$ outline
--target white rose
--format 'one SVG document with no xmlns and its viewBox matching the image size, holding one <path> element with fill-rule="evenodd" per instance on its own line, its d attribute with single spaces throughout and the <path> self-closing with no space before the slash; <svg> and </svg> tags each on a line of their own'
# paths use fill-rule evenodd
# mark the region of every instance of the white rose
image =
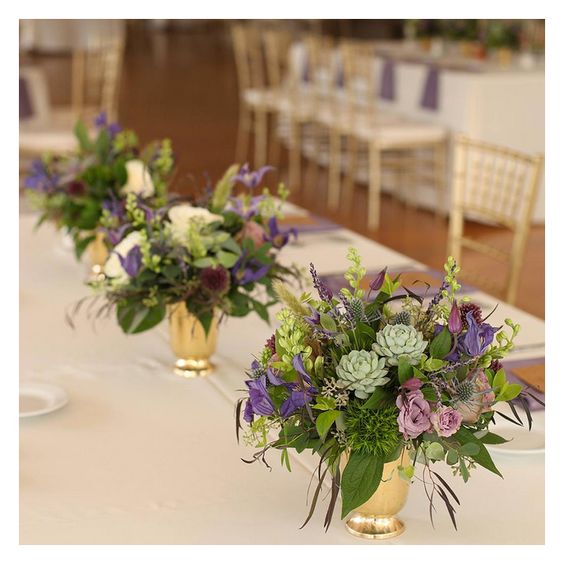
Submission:
<svg viewBox="0 0 564 564">
<path fill-rule="evenodd" d="M 154 185 L 148 169 L 144 162 L 140 160 L 130 160 L 125 164 L 127 173 L 127 181 L 122 190 L 123 193 L 132 193 L 147 197 L 154 195 L 155 191 Z"/>
<path fill-rule="evenodd" d="M 202 225 L 206 225 L 215 222 L 223 222 L 224 218 L 220 215 L 214 214 L 205 208 L 195 207 L 189 204 L 181 204 L 171 207 L 168 213 L 170 222 L 169 223 L 173 238 L 180 243 L 187 244 L 187 235 L 188 229 L 191 223 L 198 223 Z"/>
<path fill-rule="evenodd" d="M 105 275 L 111 278 L 116 282 L 122 284 L 127 283 L 130 277 L 129 276 L 122 266 L 118 255 L 125 258 L 131 249 L 137 245 L 141 245 L 144 241 L 145 237 L 140 231 L 133 231 L 114 247 L 107 260 L 104 267 L 104 271 Z"/>
</svg>

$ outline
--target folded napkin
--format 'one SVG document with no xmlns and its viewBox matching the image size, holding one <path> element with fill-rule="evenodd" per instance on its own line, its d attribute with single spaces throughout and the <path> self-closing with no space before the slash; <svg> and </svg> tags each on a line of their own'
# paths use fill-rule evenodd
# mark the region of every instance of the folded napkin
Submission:
<svg viewBox="0 0 564 564">
<path fill-rule="evenodd" d="M 508 381 L 521 384 L 525 387 L 530 387 L 531 393 L 544 402 L 545 400 L 545 358 L 534 358 L 532 359 L 526 359 L 511 361 L 502 361 Z M 544 407 L 537 402 L 529 399 L 528 402 L 531 409 L 536 411 Z"/>
</svg>

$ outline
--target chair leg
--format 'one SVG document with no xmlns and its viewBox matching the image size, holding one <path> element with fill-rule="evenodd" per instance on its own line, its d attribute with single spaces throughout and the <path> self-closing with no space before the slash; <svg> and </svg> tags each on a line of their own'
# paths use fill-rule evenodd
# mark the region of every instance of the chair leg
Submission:
<svg viewBox="0 0 564 564">
<path fill-rule="evenodd" d="M 344 190 L 345 194 L 344 198 L 345 206 L 347 213 L 350 212 L 352 203 L 357 170 L 358 144 L 356 137 L 352 136 L 347 139 L 348 147 L 347 153 L 348 157 L 347 162 L 347 168 L 345 177 Z"/>
<path fill-rule="evenodd" d="M 238 128 L 236 146 L 236 163 L 244 164 L 247 160 L 249 145 L 249 137 L 251 129 L 251 113 L 245 104 L 241 104 L 239 113 Z"/>
<path fill-rule="evenodd" d="M 436 145 L 434 149 L 435 180 L 437 197 L 436 214 L 438 216 L 444 216 L 446 212 L 446 208 L 445 204 L 446 200 L 446 145 L 444 142 Z"/>
<path fill-rule="evenodd" d="M 279 118 L 277 113 L 272 116 L 272 123 L 270 139 L 269 164 L 277 168 L 278 168 L 280 164 L 281 152 L 281 143 L 278 136 Z"/>
<path fill-rule="evenodd" d="M 299 186 L 301 173 L 301 158 L 300 135 L 300 124 L 294 117 L 290 117 L 290 136 L 289 159 L 289 184 L 291 189 L 297 193 L 301 191 Z"/>
<path fill-rule="evenodd" d="M 375 143 L 371 143 L 369 147 L 369 178 L 368 201 L 368 229 L 374 230 L 378 229 L 380 220 L 380 203 L 381 181 L 381 154 L 380 147 Z"/>
<path fill-rule="evenodd" d="M 266 164 L 267 148 L 267 113 L 265 108 L 257 108 L 255 112 L 256 119 L 255 120 L 255 158 L 254 167 L 258 169 Z"/>
<path fill-rule="evenodd" d="M 328 191 L 328 205 L 331 210 L 336 210 L 339 204 L 340 197 L 341 167 L 341 135 L 339 130 L 333 127 L 330 131 L 329 163 L 328 166 L 329 184 Z"/>
</svg>

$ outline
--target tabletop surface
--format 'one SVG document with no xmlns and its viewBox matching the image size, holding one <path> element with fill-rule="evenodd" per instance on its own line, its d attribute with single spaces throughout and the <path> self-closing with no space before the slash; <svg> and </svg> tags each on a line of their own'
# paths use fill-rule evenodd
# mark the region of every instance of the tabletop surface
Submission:
<svg viewBox="0 0 564 564">
<path fill-rule="evenodd" d="M 149 332 L 134 336 L 123 335 L 113 317 L 93 322 L 84 314 L 77 317 L 74 330 L 65 321 L 65 311 L 89 292 L 83 284 L 88 267 L 77 262 L 49 224 L 34 232 L 35 215 L 20 215 L 20 380 L 38 380 L 59 385 L 69 394 L 69 404 L 54 413 L 20 420 L 20 543 L 27 544 L 364 544 L 369 542 L 350 536 L 336 517 L 327 534 L 323 528 L 324 502 L 306 528 L 298 529 L 307 515 L 306 495 L 311 473 L 317 461 L 309 454 L 292 457 L 292 473 L 281 467 L 277 453 L 270 455 L 271 472 L 259 463 L 247 465 L 240 460 L 253 452 L 235 441 L 234 405 L 243 385 L 245 368 L 273 330 L 253 314 L 245 319 L 230 319 L 220 327 L 215 374 L 200 380 L 183 380 L 172 373 L 174 358 L 169 346 L 166 322 Z M 449 475 L 449 467 L 435 468 L 454 488 L 462 504 L 457 514 L 458 531 L 454 530 L 443 508 L 439 506 L 433 530 L 423 489 L 415 481 L 401 515 L 406 524 L 406 532 L 386 544 L 544 544 L 544 454 L 492 454 L 505 479 L 477 469 L 467 485 Z M 387 266 L 400 270 L 429 270 L 422 264 L 343 228 L 301 232 L 297 242 L 283 250 L 282 261 L 307 266 L 312 260 L 320 274 L 342 273 L 346 268 L 346 249 L 356 245 L 369 272 Z M 510 316 L 522 325 L 518 348 L 511 360 L 544 357 L 544 321 L 501 302 L 491 318 L 493 325 Z M 499 301 L 477 290 L 470 295 L 488 311 Z M 545 415 L 541 410 L 534 415 L 541 424 Z"/>
</svg>

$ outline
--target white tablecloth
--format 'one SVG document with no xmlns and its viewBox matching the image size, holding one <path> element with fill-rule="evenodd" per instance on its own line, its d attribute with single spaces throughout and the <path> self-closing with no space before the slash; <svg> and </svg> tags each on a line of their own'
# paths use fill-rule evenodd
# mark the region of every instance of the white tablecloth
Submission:
<svg viewBox="0 0 564 564">
<path fill-rule="evenodd" d="M 42 380 L 63 386 L 70 398 L 69 404 L 57 412 L 20 421 L 20 543 L 25 544 L 317 544 L 367 543 L 347 534 L 337 515 L 328 533 L 323 532 L 323 503 L 306 529 L 298 530 L 308 511 L 304 500 L 315 458 L 306 454 L 294 460 L 291 474 L 280 466 L 277 452 L 270 455 L 271 473 L 259 463 L 248 465 L 239 460 L 253 452 L 235 442 L 234 403 L 243 385 L 244 369 L 271 331 L 257 316 L 229 320 L 220 330 L 216 373 L 206 379 L 187 381 L 172 375 L 173 356 L 169 348 L 166 323 L 140 336 L 123 336 L 112 317 L 95 325 L 81 316 L 74 330 L 64 323 L 64 309 L 88 293 L 82 283 L 87 271 L 63 248 L 60 236 L 47 225 L 33 233 L 34 216 L 23 215 L 20 222 L 20 378 Z M 544 455 L 494 455 L 505 480 L 478 469 L 468 484 L 449 478 L 446 466 L 441 474 L 452 483 L 461 501 L 458 532 L 453 530 L 445 511 L 439 508 L 434 531 L 429 521 L 427 500 L 422 489 L 415 483 L 402 514 L 408 530 L 389 544 L 544 543 Z M 345 230 L 300 235 L 300 243 L 284 250 L 285 261 L 305 264 L 314 261 L 320 273 L 344 271 L 347 246 L 357 245 L 369 270 L 386 265 L 421 268 L 415 261 Z M 544 322 L 502 304 L 492 319 L 499 321 L 510 314 L 524 326 L 520 345 L 544 343 Z M 542 347 L 517 353 L 514 358 L 544 354 Z M 475 298 L 491 308 L 494 299 L 478 293 Z"/>
</svg>

